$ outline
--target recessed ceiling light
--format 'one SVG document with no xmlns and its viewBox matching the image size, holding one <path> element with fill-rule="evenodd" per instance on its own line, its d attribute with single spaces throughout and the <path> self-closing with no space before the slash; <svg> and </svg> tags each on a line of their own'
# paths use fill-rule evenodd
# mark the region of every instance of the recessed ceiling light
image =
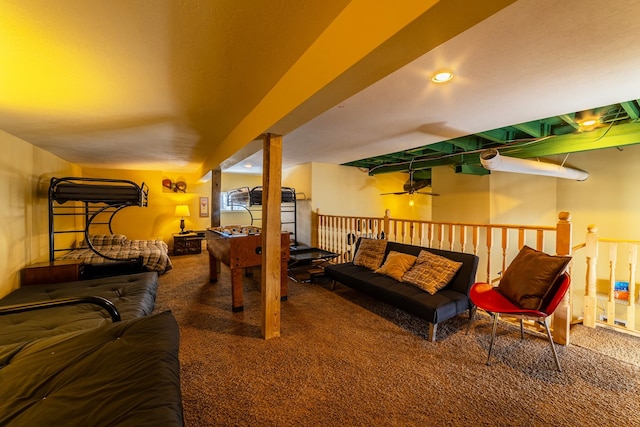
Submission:
<svg viewBox="0 0 640 427">
<path fill-rule="evenodd" d="M 244 166 L 246 168 L 251 168 L 254 166 L 250 163 L 245 163 Z"/>
<path fill-rule="evenodd" d="M 431 81 L 435 83 L 444 83 L 450 81 L 453 77 L 454 75 L 452 71 L 446 70 L 439 70 L 431 76 Z"/>
</svg>

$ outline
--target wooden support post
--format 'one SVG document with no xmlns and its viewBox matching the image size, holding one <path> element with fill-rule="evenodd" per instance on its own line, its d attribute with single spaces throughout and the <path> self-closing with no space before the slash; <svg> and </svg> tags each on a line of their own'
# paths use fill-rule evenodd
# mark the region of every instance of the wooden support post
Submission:
<svg viewBox="0 0 640 427">
<path fill-rule="evenodd" d="M 598 228 L 594 225 L 589 225 L 586 237 L 586 259 L 587 263 L 586 280 L 586 290 L 584 298 L 584 313 L 583 324 L 588 327 L 595 328 L 596 324 L 597 301 L 596 294 L 596 267 L 598 255 Z"/>
<path fill-rule="evenodd" d="M 383 229 L 384 235 L 386 240 L 390 240 L 390 236 L 391 232 L 390 227 L 390 210 L 386 208 L 383 221 Z M 393 237 L 395 240 L 395 235 Z"/>
<path fill-rule="evenodd" d="M 564 296 L 558 307 L 556 309 L 553 316 L 553 339 L 556 343 L 564 345 L 569 345 L 570 337 L 571 315 L 571 287 Z M 560 212 L 558 216 L 558 220 L 556 232 L 556 255 L 571 255 L 572 247 L 572 230 L 571 217 L 569 212 Z"/>
<path fill-rule="evenodd" d="M 216 227 L 220 226 L 221 208 L 220 204 L 221 184 L 221 171 L 219 168 L 211 171 L 212 176 L 211 181 L 211 191 L 210 214 L 211 215 L 210 222 L 210 227 Z"/>
<path fill-rule="evenodd" d="M 630 244 L 629 247 L 628 259 L 629 265 L 629 276 L 628 289 L 629 295 L 627 303 L 626 326 L 628 329 L 635 330 L 635 314 L 636 310 L 635 303 L 635 281 L 637 262 L 637 244 Z"/>
<path fill-rule="evenodd" d="M 320 247 L 319 232 L 320 228 L 319 227 L 319 207 L 316 211 L 311 210 L 311 247 Z"/>
<path fill-rule="evenodd" d="M 282 136 L 271 134 L 264 135 L 263 151 L 264 155 L 263 160 L 262 227 L 262 278 L 261 282 L 262 312 L 262 330 L 263 338 L 268 339 L 280 336 L 281 306 L 281 277 L 282 273 L 281 254 L 281 212 L 280 208 L 281 194 Z"/>
<path fill-rule="evenodd" d="M 610 272 L 609 293 L 608 297 L 606 314 L 607 316 L 607 324 L 614 326 L 615 322 L 615 307 L 616 305 L 614 295 L 615 297 L 615 281 L 616 283 L 615 273 L 617 261 L 617 255 L 618 247 L 617 243 L 610 243 L 609 248 L 609 266 Z"/>
</svg>

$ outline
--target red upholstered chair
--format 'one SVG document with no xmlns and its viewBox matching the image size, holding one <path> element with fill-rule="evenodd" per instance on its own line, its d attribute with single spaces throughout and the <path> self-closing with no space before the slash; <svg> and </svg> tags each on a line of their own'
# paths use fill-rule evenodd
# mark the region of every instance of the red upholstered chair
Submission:
<svg viewBox="0 0 640 427">
<path fill-rule="evenodd" d="M 562 273 L 554 281 L 538 309 L 524 309 L 503 295 L 498 288 L 486 283 L 475 283 L 470 290 L 470 299 L 474 305 L 468 327 L 468 331 L 474 319 L 477 308 L 483 309 L 493 317 L 493 324 L 491 341 L 488 353 L 487 365 L 490 365 L 491 354 L 495 339 L 498 317 L 502 316 L 520 318 L 521 339 L 524 338 L 523 320 L 533 320 L 545 328 L 558 370 L 561 372 L 560 364 L 548 325 L 548 317 L 552 315 L 569 288 L 570 284 L 570 276 L 566 273 Z"/>
</svg>

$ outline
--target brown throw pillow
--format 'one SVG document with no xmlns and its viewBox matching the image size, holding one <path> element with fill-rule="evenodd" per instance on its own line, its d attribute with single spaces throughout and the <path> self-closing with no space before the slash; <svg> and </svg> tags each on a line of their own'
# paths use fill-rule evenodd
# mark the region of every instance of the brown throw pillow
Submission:
<svg viewBox="0 0 640 427">
<path fill-rule="evenodd" d="M 563 273 L 571 259 L 571 256 L 553 256 L 533 249 L 525 245 L 507 268 L 498 286 L 498 290 L 506 297 L 519 306 L 526 309 L 539 310 L 543 301 L 549 290 L 558 276 Z"/>
<path fill-rule="evenodd" d="M 353 260 L 354 265 L 362 266 L 374 270 L 379 268 L 384 258 L 387 241 L 382 239 L 368 239 L 362 238 L 359 245 Z"/>
<path fill-rule="evenodd" d="M 424 290 L 432 295 L 447 285 L 452 279 L 462 265 L 462 262 L 457 262 L 435 254 L 429 251 L 422 250 L 419 254 L 413 267 L 406 272 L 402 278 L 402 281 L 411 284 Z"/>
<path fill-rule="evenodd" d="M 385 275 L 386 275 L 400 281 L 407 270 L 411 268 L 415 262 L 417 258 L 416 256 L 395 251 L 390 251 L 383 265 L 374 272 Z"/>
</svg>

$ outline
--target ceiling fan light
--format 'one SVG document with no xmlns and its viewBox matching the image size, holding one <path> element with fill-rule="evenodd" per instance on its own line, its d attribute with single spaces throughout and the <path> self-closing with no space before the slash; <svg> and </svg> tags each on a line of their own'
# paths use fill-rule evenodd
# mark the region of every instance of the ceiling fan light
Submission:
<svg viewBox="0 0 640 427">
<path fill-rule="evenodd" d="M 431 81 L 435 83 L 444 83 L 450 81 L 453 77 L 454 75 L 452 71 L 446 70 L 440 70 L 436 72 L 431 76 Z"/>
</svg>

